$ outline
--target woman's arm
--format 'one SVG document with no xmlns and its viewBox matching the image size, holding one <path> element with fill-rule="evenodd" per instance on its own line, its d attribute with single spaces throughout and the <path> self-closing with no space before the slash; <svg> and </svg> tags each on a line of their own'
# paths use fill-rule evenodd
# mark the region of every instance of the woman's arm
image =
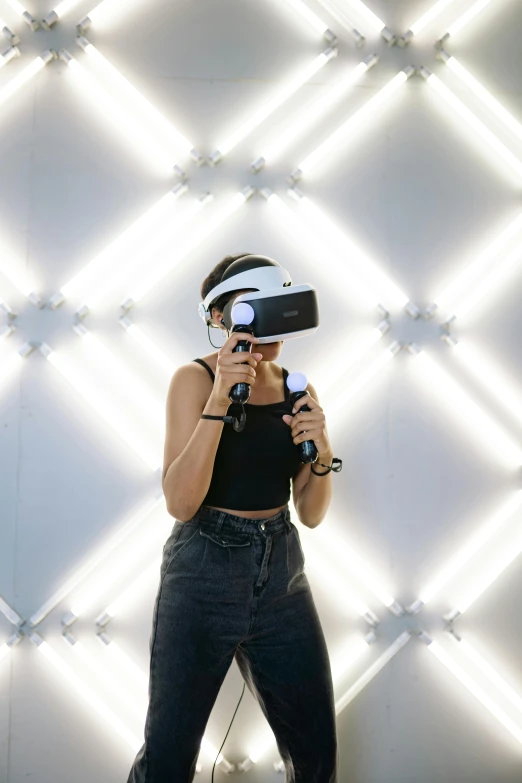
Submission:
<svg viewBox="0 0 522 783">
<path fill-rule="evenodd" d="M 162 484 L 168 513 L 181 521 L 186 521 L 192 518 L 200 506 L 210 486 L 216 454 L 224 422 L 217 420 L 205 420 L 200 418 L 201 414 L 223 416 L 227 414 L 228 406 L 217 404 L 212 394 L 207 398 L 201 396 L 201 385 L 197 376 L 199 370 L 191 364 L 178 367 L 171 380 L 167 397 L 166 416 L 166 432 Z"/>
</svg>

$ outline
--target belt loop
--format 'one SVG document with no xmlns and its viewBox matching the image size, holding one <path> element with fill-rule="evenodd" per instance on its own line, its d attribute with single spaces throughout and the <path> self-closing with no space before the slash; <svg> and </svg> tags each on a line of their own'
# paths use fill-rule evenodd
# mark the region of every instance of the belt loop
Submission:
<svg viewBox="0 0 522 783">
<path fill-rule="evenodd" d="M 216 527 L 215 529 L 217 534 L 220 534 L 226 514 L 226 512 L 220 512 L 220 515 L 216 523 Z"/>
</svg>

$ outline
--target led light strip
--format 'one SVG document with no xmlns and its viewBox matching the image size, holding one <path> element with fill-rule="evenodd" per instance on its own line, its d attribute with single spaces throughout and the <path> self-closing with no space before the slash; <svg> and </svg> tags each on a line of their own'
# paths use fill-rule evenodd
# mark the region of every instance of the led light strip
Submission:
<svg viewBox="0 0 522 783">
<path fill-rule="evenodd" d="M 165 256 L 171 253 L 172 244 L 180 229 L 189 226 L 196 218 L 204 207 L 211 203 L 213 197 L 209 192 L 195 199 L 180 216 L 175 202 L 186 189 L 187 185 L 178 185 L 126 230 L 121 236 L 105 249 L 51 299 L 51 306 L 58 307 L 68 296 L 81 294 L 84 302 L 76 311 L 78 318 L 82 319 L 106 296 L 118 285 L 140 274 L 148 276 L 155 267 L 161 274 L 165 264 Z"/>
<path fill-rule="evenodd" d="M 340 5 L 333 0 L 318 0 L 319 4 L 335 18 L 345 29 L 349 31 L 354 38 L 358 47 L 362 47 L 366 40 L 364 36 L 356 26 L 353 23 L 346 12 L 344 5 Z M 393 36 L 388 43 L 392 42 Z"/>
<path fill-rule="evenodd" d="M 86 330 L 82 324 L 78 324 L 73 328 L 84 340 L 99 374 L 103 372 L 103 377 L 107 379 L 113 378 L 113 387 L 125 390 L 125 398 L 130 395 L 136 410 L 135 421 L 140 421 L 140 415 L 143 425 L 143 433 L 138 433 L 131 427 L 132 417 L 128 418 L 122 413 L 123 397 L 118 404 L 101 391 L 91 375 L 83 375 L 77 370 L 72 368 L 70 361 L 44 343 L 40 347 L 41 353 L 84 398 L 110 427 L 129 445 L 151 470 L 156 471 L 162 464 L 163 456 L 159 447 L 151 444 L 159 440 L 164 416 L 163 407 L 144 384 L 138 376 L 130 372 L 116 356 L 105 348 L 99 340 Z M 147 422 L 144 417 L 146 413 Z"/>
<path fill-rule="evenodd" d="M 15 351 L 6 356 L 4 355 L 0 356 L 1 361 L 0 376 L 0 390 L 3 390 L 19 367 L 21 369 L 21 362 L 24 357 L 19 352 Z M 0 343 L 12 334 L 15 330 L 12 325 L 6 325 L 0 328 Z"/>
<path fill-rule="evenodd" d="M 317 57 L 283 86 L 276 95 L 246 121 L 227 139 L 223 141 L 209 158 L 210 165 L 214 166 L 227 154 L 242 141 L 257 127 L 285 102 L 316 73 L 328 63 L 331 59 L 337 55 L 336 47 L 330 47 Z"/>
<path fill-rule="evenodd" d="M 110 83 L 119 99 L 128 99 L 128 109 L 133 112 L 137 112 L 141 123 L 145 116 L 151 123 L 150 131 L 151 135 L 163 137 L 162 141 L 167 149 L 176 148 L 186 155 L 190 155 L 193 160 L 200 166 L 205 160 L 194 148 L 193 144 L 182 135 L 126 78 L 100 53 L 98 49 L 83 36 L 77 36 L 77 42 L 100 71 L 105 89 Z"/>
<path fill-rule="evenodd" d="M 408 44 L 414 35 L 418 35 L 426 27 L 438 16 L 456 0 L 438 0 L 428 11 L 413 24 L 410 27 L 405 34 L 398 39 L 397 43 L 402 48 Z"/>
<path fill-rule="evenodd" d="M 344 610 L 347 603 L 353 611 L 364 619 L 370 626 L 374 626 L 379 623 L 379 619 L 360 598 L 359 596 L 348 588 L 345 578 L 339 579 L 337 575 L 331 568 L 325 570 L 324 563 L 324 558 L 322 558 L 311 548 L 306 554 L 306 564 L 307 568 L 315 573 L 314 582 L 316 581 L 317 588 L 325 592 L 331 598 L 332 595 L 336 597 L 339 607 Z"/>
<path fill-rule="evenodd" d="M 491 665 L 470 643 L 462 639 L 452 632 L 450 636 L 458 642 L 460 649 L 472 663 L 476 665 L 490 682 L 512 703 L 519 712 L 522 712 L 522 695 L 516 692 L 514 688 L 501 677 L 496 668 Z"/>
<path fill-rule="evenodd" d="M 226 204 L 220 207 L 219 211 L 207 220 L 203 225 L 198 227 L 178 250 L 169 249 L 161 263 L 144 278 L 133 282 L 131 293 L 121 305 L 126 310 L 130 309 L 135 303 L 139 301 L 167 274 L 172 273 L 173 268 L 178 267 L 181 261 L 186 259 L 189 254 L 198 247 L 216 231 L 223 226 L 228 219 L 238 211 L 253 194 L 254 190 L 251 186 L 247 186 L 240 192 L 235 194 L 227 200 Z"/>
<path fill-rule="evenodd" d="M 5 600 L 0 597 L 0 612 L 6 619 L 9 622 L 16 627 L 18 627 L 22 625 L 24 621 L 22 617 L 17 613 L 15 609 L 10 606 Z"/>
<path fill-rule="evenodd" d="M 134 696 L 126 683 L 122 682 L 121 672 L 108 671 L 106 667 L 100 662 L 99 657 L 91 654 L 81 642 L 76 639 L 67 631 L 63 637 L 70 644 L 75 655 L 84 666 L 94 675 L 92 679 L 96 682 L 102 691 L 114 694 L 126 708 L 125 712 L 129 711 L 138 719 L 142 719 L 147 710 L 147 704 L 146 693 L 140 693 L 138 699 Z"/>
<path fill-rule="evenodd" d="M 512 518 L 522 505 L 522 489 L 511 496 L 453 557 L 447 563 L 432 581 L 421 590 L 420 597 L 407 608 L 408 612 L 413 614 L 418 612 L 422 606 L 430 602 L 467 563 L 489 542 L 496 536 L 508 519 Z"/>
<path fill-rule="evenodd" d="M 499 555 L 495 555 L 494 562 L 488 563 L 488 567 L 481 570 L 478 576 L 473 583 L 467 585 L 455 602 L 454 607 L 444 618 L 449 622 L 453 622 L 458 617 L 464 613 L 522 552 L 522 529 L 520 529 L 515 536 L 506 541 L 504 549 Z"/>
<path fill-rule="evenodd" d="M 81 19 L 77 26 L 77 30 L 81 34 L 91 27 L 92 24 L 99 24 L 103 21 L 103 17 L 108 15 L 108 11 L 110 14 L 111 7 L 114 7 L 114 2 L 108 2 L 108 0 L 101 0 L 86 16 Z M 121 5 L 123 9 L 125 7 L 122 1 Z"/>
<path fill-rule="evenodd" d="M 141 739 L 130 730 L 127 726 L 100 698 L 73 670 L 39 634 L 34 632 L 29 635 L 30 640 L 36 645 L 39 652 L 45 656 L 60 674 L 67 681 L 102 720 L 109 724 L 132 749 L 136 753 L 143 743 Z"/>
<path fill-rule="evenodd" d="M 485 354 L 481 352 L 467 340 L 457 340 L 451 335 L 445 335 L 445 341 L 453 347 L 453 353 L 461 363 L 469 372 L 509 414 L 522 424 L 522 390 L 517 392 L 513 387 L 509 377 L 505 375 L 499 367 L 495 366 Z"/>
<path fill-rule="evenodd" d="M 61 291 L 69 296 L 72 285 L 85 295 L 85 286 L 79 287 L 85 272 L 91 277 L 91 292 L 84 304 L 78 308 L 77 315 L 81 319 L 117 285 L 138 275 L 150 275 L 152 270 L 157 269 L 159 275 L 164 274 L 165 260 L 172 256 L 172 245 L 181 228 L 188 229 L 200 213 L 213 199 L 212 194 L 206 193 L 194 200 L 182 215 L 173 212 L 173 203 L 177 195 L 173 190 L 144 216 L 145 220 L 140 219 L 119 239 L 95 258 L 93 262 Z M 107 273 L 107 254 L 112 255 L 117 254 L 117 267 L 111 277 Z M 163 216 L 164 207 L 168 207 L 169 212 Z M 151 222 L 157 223 L 159 218 L 160 223 L 151 228 Z M 182 189 L 187 185 L 180 185 Z"/>
<path fill-rule="evenodd" d="M 323 36 L 328 43 L 333 44 L 337 41 L 335 34 L 329 29 L 327 24 L 314 13 L 311 10 L 302 0 L 286 0 L 286 2 L 322 36 Z"/>
<path fill-rule="evenodd" d="M 5 3 L 11 7 L 13 11 L 19 15 L 30 27 L 33 31 L 39 28 L 39 24 L 32 16 L 22 5 L 18 0 L 4 0 Z"/>
<path fill-rule="evenodd" d="M 257 174 L 268 162 L 272 162 L 279 158 L 282 152 L 292 146 L 299 137 L 309 130 L 317 122 L 323 119 L 327 111 L 344 96 L 347 90 L 365 73 L 378 62 L 379 57 L 375 54 L 371 54 L 365 61 L 359 63 L 355 68 L 351 68 L 325 95 L 307 105 L 289 125 L 285 131 L 270 145 L 264 154 L 256 159 L 251 165 L 252 170 Z"/>
<path fill-rule="evenodd" d="M 409 299 L 406 294 L 393 283 L 357 246 L 345 231 L 341 231 L 331 219 L 309 198 L 305 196 L 294 187 L 287 192 L 299 206 L 299 212 L 303 217 L 302 223 L 312 227 L 312 230 L 318 232 L 323 242 L 330 246 L 334 252 L 334 256 L 341 256 L 343 260 L 343 265 L 348 268 L 353 264 L 359 277 L 365 277 L 365 286 L 374 291 L 373 302 L 375 306 L 384 301 L 388 301 L 396 307 L 406 307 L 409 303 Z"/>
<path fill-rule="evenodd" d="M 484 447 L 488 455 L 494 454 L 506 468 L 513 470 L 522 466 L 522 449 L 477 404 L 458 384 L 451 376 L 447 373 L 423 350 L 412 344 L 409 350 L 416 356 L 415 361 L 418 371 L 417 376 L 431 392 L 436 391 L 438 398 L 442 396 L 449 405 L 445 405 L 445 410 L 449 409 L 459 422 L 467 426 L 471 435 Z"/>
<path fill-rule="evenodd" d="M 458 76 L 472 91 L 479 99 L 493 114 L 495 118 L 503 123 L 518 139 L 522 140 L 522 124 L 516 120 L 510 112 L 487 90 L 483 86 L 456 58 L 442 49 L 437 55 L 437 58 L 446 64 L 450 70 Z"/>
<path fill-rule="evenodd" d="M 363 689 L 411 639 L 411 635 L 409 631 L 403 631 L 388 648 L 357 680 L 343 695 L 335 704 L 335 709 L 336 715 L 339 715 L 346 707 Z"/>
<path fill-rule="evenodd" d="M 337 664 L 332 662 L 332 677 L 334 684 L 348 673 L 348 672 L 368 650 L 369 644 L 371 644 L 375 637 L 368 635 L 368 637 L 358 639 L 355 643 L 353 641 L 348 644 L 344 650 L 337 653 Z M 274 748 L 276 741 L 272 730 L 269 728 L 253 742 L 251 742 L 248 751 L 248 755 L 243 761 L 238 764 L 238 770 L 242 772 L 246 772 L 262 758 L 267 756 Z"/>
<path fill-rule="evenodd" d="M 429 650 L 470 692 L 521 744 L 522 742 L 522 727 L 510 718 L 504 710 L 499 707 L 495 700 L 490 697 L 470 674 L 469 672 L 460 666 L 452 656 L 437 642 L 432 640 L 424 631 L 419 637 L 427 644 Z"/>
<path fill-rule="evenodd" d="M 4 103 L 26 84 L 50 62 L 55 58 L 53 54 L 49 49 L 37 57 L 23 70 L 0 90 L 0 106 Z M 4 54 L 4 65 L 6 57 L 8 61 L 15 56 L 19 56 L 20 52 L 14 47 Z"/>
<path fill-rule="evenodd" d="M 61 49 L 59 55 L 60 59 L 67 64 L 73 74 L 76 88 L 80 94 L 87 95 L 93 105 L 103 119 L 107 119 L 140 157 L 160 173 L 168 175 L 177 164 L 169 145 L 159 143 L 157 139 L 143 123 L 141 112 L 128 110 L 120 105 L 113 95 L 104 88 L 66 49 Z"/>
<path fill-rule="evenodd" d="M 478 15 L 483 10 L 488 6 L 491 0 L 478 0 L 453 23 L 445 34 L 437 41 L 436 45 L 441 48 L 446 42 L 449 37 L 454 37 Z"/>
<path fill-rule="evenodd" d="M 94 573 L 104 561 L 123 544 L 127 538 L 142 525 L 144 536 L 148 541 L 157 526 L 163 538 L 168 527 L 172 527 L 171 520 L 165 509 L 165 500 L 162 491 L 159 496 L 150 500 L 136 511 L 107 542 L 100 546 L 96 550 L 86 563 L 75 569 L 73 574 L 29 619 L 30 626 L 34 628 L 39 624 L 63 601 L 70 597 L 74 590 L 92 575 L 91 585 L 86 585 L 81 593 L 74 597 L 74 603 L 79 612 L 81 607 L 87 608 L 91 606 L 93 601 L 91 597 L 101 584 L 107 584 L 105 575 L 102 579 L 99 573 Z M 62 618 L 62 625 L 67 626 L 71 625 L 79 616 L 71 611 Z M 129 562 L 123 559 L 122 566 L 129 566 Z M 112 569 L 109 583 L 112 583 Z M 154 515 L 161 513 L 158 519 Z"/>
<path fill-rule="evenodd" d="M 333 563 L 336 559 L 346 573 L 355 577 L 371 591 L 376 598 L 396 616 L 400 616 L 405 612 L 387 587 L 383 585 L 378 577 L 360 555 L 356 554 L 353 548 L 345 543 L 343 539 L 332 530 L 323 530 L 319 525 L 319 530 L 314 532 L 314 536 L 318 538 L 319 547 L 322 547 L 327 556 L 323 558 L 325 562 Z"/>
<path fill-rule="evenodd" d="M 418 71 L 427 82 L 466 123 L 471 127 L 475 134 L 482 138 L 486 145 L 492 149 L 507 164 L 509 168 L 514 170 L 518 176 L 522 177 L 522 161 L 511 152 L 443 83 L 438 77 L 433 74 L 423 66 Z"/>
<path fill-rule="evenodd" d="M 127 316 L 122 316 L 119 321 L 123 328 L 125 328 L 130 337 L 138 344 L 147 358 L 158 366 L 165 374 L 167 379 L 171 378 L 178 366 L 184 361 L 180 356 L 178 362 L 174 362 L 169 356 L 159 349 L 157 345 L 137 326 L 131 322 Z"/>
<path fill-rule="evenodd" d="M 343 17 L 346 19 L 345 26 L 352 25 L 348 19 L 343 6 L 348 2 L 361 16 L 375 32 L 380 33 L 390 46 L 395 42 L 395 37 L 380 18 L 372 11 L 360 0 L 330 0 L 328 3 L 323 0 L 319 0 L 324 7 L 330 6 L 331 11 L 342 22 Z"/>
<path fill-rule="evenodd" d="M 365 124 L 376 110 L 382 106 L 407 80 L 415 71 L 414 66 L 409 66 L 400 72 L 361 108 L 352 115 L 338 128 L 317 148 L 299 163 L 298 167 L 291 173 L 292 182 L 297 182 L 316 165 L 338 145 L 345 141 Z"/>
<path fill-rule="evenodd" d="M 522 211 L 510 223 L 486 248 L 475 260 L 472 264 L 467 267 L 459 274 L 435 297 L 433 304 L 426 309 L 426 317 L 431 317 L 437 309 L 443 308 L 448 317 L 447 322 L 453 320 L 456 316 L 455 310 L 451 311 L 450 308 L 455 308 L 461 312 L 466 312 L 465 305 L 461 311 L 458 303 L 465 301 L 465 296 L 476 288 L 477 282 L 488 266 L 498 263 L 498 257 L 505 252 L 512 239 L 522 232 Z"/>
</svg>

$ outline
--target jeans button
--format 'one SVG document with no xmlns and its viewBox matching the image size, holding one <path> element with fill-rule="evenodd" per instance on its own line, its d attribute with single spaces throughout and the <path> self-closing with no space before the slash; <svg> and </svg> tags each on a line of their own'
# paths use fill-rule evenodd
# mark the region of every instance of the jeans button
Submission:
<svg viewBox="0 0 522 783">
<path fill-rule="evenodd" d="M 263 523 L 260 524 L 260 529 L 263 530 L 265 530 L 265 524 Z"/>
</svg>

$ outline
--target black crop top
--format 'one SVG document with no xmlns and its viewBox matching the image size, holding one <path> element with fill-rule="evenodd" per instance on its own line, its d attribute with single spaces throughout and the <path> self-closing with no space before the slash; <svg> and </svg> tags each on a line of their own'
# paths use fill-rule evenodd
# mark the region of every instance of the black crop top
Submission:
<svg viewBox="0 0 522 783">
<path fill-rule="evenodd" d="M 293 407 L 286 381 L 288 373 L 283 367 L 284 391 L 284 401 L 262 405 L 245 403 L 246 423 L 242 432 L 236 432 L 231 424 L 224 424 L 217 450 L 211 482 L 202 504 L 237 510 L 265 510 L 285 505 L 291 497 L 290 481 L 302 464 L 298 445 L 293 443 L 291 429 L 281 417 L 286 413 L 290 415 Z M 231 403 L 226 414 L 239 417 L 241 410 L 240 403 Z M 203 359 L 193 359 L 206 368 L 214 383 L 215 375 Z"/>
</svg>

